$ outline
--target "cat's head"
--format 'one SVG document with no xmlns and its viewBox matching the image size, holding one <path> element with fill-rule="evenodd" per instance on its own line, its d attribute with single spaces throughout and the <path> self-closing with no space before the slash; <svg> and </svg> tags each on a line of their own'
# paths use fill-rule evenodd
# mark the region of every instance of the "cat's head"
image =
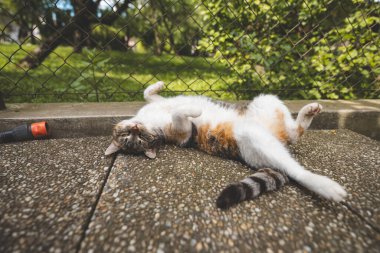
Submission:
<svg viewBox="0 0 380 253">
<path fill-rule="evenodd" d="M 131 120 L 125 120 L 120 122 L 114 127 L 113 132 L 113 138 L 112 142 L 109 146 L 105 152 L 105 155 L 110 155 L 120 150 L 124 151 L 128 153 L 136 154 L 143 153 L 148 157 L 152 159 L 156 157 L 157 141 L 157 136 L 154 132 L 150 130 L 140 122 L 135 121 Z"/>
</svg>

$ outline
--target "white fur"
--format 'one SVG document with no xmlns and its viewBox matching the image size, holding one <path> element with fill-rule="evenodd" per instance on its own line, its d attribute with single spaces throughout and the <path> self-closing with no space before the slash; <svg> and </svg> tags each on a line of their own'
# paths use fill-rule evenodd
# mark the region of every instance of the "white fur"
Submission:
<svg viewBox="0 0 380 253">
<path fill-rule="evenodd" d="M 320 104 L 316 103 L 312 103 L 303 107 L 300 111 L 296 120 L 296 123 L 300 125 L 305 129 L 307 129 L 310 125 L 314 116 L 319 113 L 322 109 L 322 107 Z"/>
<path fill-rule="evenodd" d="M 248 184 L 252 190 L 252 193 L 257 196 L 260 192 L 260 185 L 259 185 L 250 178 L 248 177 L 246 178 L 245 178 L 240 182 Z"/>
<path fill-rule="evenodd" d="M 264 167 L 268 167 L 282 171 L 291 178 L 309 189 L 325 198 L 337 201 L 342 201 L 346 195 L 345 190 L 337 183 L 326 177 L 315 174 L 307 170 L 302 166 L 291 156 L 286 148 L 269 130 L 268 126 L 274 122 L 277 116 L 276 112 L 280 111 L 284 114 L 285 125 L 292 142 L 296 142 L 299 136 L 297 129 L 299 125 L 306 130 L 309 126 L 314 115 L 320 112 L 322 108 L 319 104 L 315 103 L 310 104 L 301 109 L 296 121 L 293 119 L 288 109 L 276 96 L 270 95 L 261 95 L 255 98 L 249 105 L 246 114 L 242 116 L 232 109 L 226 109 L 212 102 L 209 98 L 200 96 L 180 96 L 169 98 L 164 98 L 156 94 L 160 90 L 163 88 L 163 82 L 159 82 L 145 89 L 144 95 L 145 99 L 151 103 L 142 108 L 132 120 L 136 120 L 144 123 L 147 128 L 164 127 L 171 123 L 176 122 L 181 127 L 187 131 L 191 131 L 191 121 L 198 127 L 204 124 L 209 124 L 211 128 L 221 123 L 228 122 L 232 122 L 235 136 L 242 158 L 250 165 L 257 168 Z"/>
<path fill-rule="evenodd" d="M 164 87 L 164 82 L 160 81 L 159 81 L 154 84 L 149 86 L 149 87 L 145 89 L 144 94 L 144 99 L 148 101 L 148 102 L 152 102 L 164 99 L 160 96 L 156 94 Z"/>
</svg>

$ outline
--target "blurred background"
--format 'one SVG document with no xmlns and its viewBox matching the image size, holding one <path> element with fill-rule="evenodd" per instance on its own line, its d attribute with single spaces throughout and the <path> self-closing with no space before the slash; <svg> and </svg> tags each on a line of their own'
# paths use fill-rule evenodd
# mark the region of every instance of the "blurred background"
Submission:
<svg viewBox="0 0 380 253">
<path fill-rule="evenodd" d="M 275 93 L 283 99 L 343 99 L 380 98 L 380 0 L 289 0 L 285 1 L 271 0 L 236 0 L 232 1 L 166 0 L 1 0 L 0 6 L 0 91 L 5 102 L 94 102 L 142 100 L 142 91 L 150 84 L 160 80 L 166 83 L 164 95 L 189 94 L 201 94 L 224 100 L 249 99 L 260 93 Z"/>
</svg>

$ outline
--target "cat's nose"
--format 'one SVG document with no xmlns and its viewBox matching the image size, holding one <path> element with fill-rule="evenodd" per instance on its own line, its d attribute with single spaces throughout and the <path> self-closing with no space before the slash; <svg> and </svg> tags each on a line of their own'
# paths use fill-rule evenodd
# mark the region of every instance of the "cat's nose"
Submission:
<svg viewBox="0 0 380 253">
<path fill-rule="evenodd" d="M 137 125 L 137 124 L 130 129 L 131 133 L 136 134 L 140 133 L 139 132 L 139 129 Z"/>
</svg>

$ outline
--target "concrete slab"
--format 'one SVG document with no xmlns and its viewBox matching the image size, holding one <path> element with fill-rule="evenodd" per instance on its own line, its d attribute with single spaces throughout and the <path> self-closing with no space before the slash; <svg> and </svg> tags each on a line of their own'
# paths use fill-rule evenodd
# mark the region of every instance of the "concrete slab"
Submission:
<svg viewBox="0 0 380 253">
<path fill-rule="evenodd" d="M 133 117 L 136 113 L 145 103 L 143 102 L 113 102 L 111 103 L 58 103 L 36 104 L 21 103 L 19 104 L 7 104 L 7 110 L 0 110 L 0 131 L 8 130 L 20 124 L 34 122 L 44 120 L 48 121 L 51 127 L 51 136 L 54 138 L 66 138 L 92 136 L 111 135 L 112 125 L 121 120 Z M 355 100 L 351 101 L 337 100 L 318 100 L 324 107 L 324 112 L 314 120 L 311 127 L 314 129 L 339 129 L 346 128 L 363 134 L 375 139 L 380 140 L 380 99 L 375 99 L 371 100 Z M 302 100 L 293 100 L 284 102 L 295 115 L 304 105 L 314 101 Z M 239 103 L 244 103 L 247 101 L 240 101 Z"/>
<path fill-rule="evenodd" d="M 380 143 L 364 136 L 347 130 L 332 130 L 328 131 L 313 131 L 291 148 L 295 156 L 305 167 L 309 168 L 319 174 L 322 174 L 336 179 L 343 184 L 350 195 L 348 202 L 357 207 L 361 214 L 370 220 L 380 225 Z"/>
<path fill-rule="evenodd" d="M 61 117 L 62 118 L 95 117 L 126 117 L 135 115 L 138 110 L 147 103 L 138 101 L 136 102 L 119 102 L 97 103 L 23 103 L 19 103 L 7 104 L 7 109 L 0 112 L 1 119 L 24 119 L 47 118 L 45 119 Z M 360 100 L 319 100 L 318 102 L 324 105 L 324 112 L 343 111 L 380 111 L 380 99 L 362 99 Z M 302 106 L 318 100 L 284 100 L 285 103 L 293 113 L 297 113 Z M 245 103 L 248 101 L 234 101 L 237 103 Z"/>
<path fill-rule="evenodd" d="M 215 206 L 215 200 L 222 188 L 229 183 L 236 181 L 251 173 L 247 168 L 239 163 L 210 156 L 195 150 L 167 146 L 161 149 L 156 160 L 149 160 L 141 156 L 131 156 L 119 155 L 114 165 L 87 232 L 87 236 L 81 246 L 81 252 L 379 252 L 380 235 L 359 217 L 342 205 L 323 200 L 294 184 L 290 184 L 278 192 L 265 194 L 254 201 L 246 202 L 227 211 L 220 211 Z M 368 219 L 379 223 L 380 191 L 379 169 L 380 171 L 379 142 L 346 130 L 336 131 L 316 131 L 308 132 L 301 142 L 292 148 L 298 159 L 311 170 L 327 175 L 344 185 L 350 193 L 349 203 L 356 208 Z"/>
<path fill-rule="evenodd" d="M 117 117 L 119 116 L 126 117 L 135 115 L 138 110 L 146 103 L 142 102 L 110 102 L 108 103 L 19 103 L 7 104 L 7 109 L 0 112 L 1 118 L 6 119 L 25 119 L 46 118 L 44 119 L 61 118 L 98 117 Z"/>
<path fill-rule="evenodd" d="M 0 252 L 75 252 L 77 246 L 80 241 L 86 223 L 90 216 L 101 185 L 105 179 L 106 171 L 109 161 L 102 156 L 109 140 L 108 136 L 93 138 L 46 140 L 5 144 L 0 145 Z"/>
</svg>

